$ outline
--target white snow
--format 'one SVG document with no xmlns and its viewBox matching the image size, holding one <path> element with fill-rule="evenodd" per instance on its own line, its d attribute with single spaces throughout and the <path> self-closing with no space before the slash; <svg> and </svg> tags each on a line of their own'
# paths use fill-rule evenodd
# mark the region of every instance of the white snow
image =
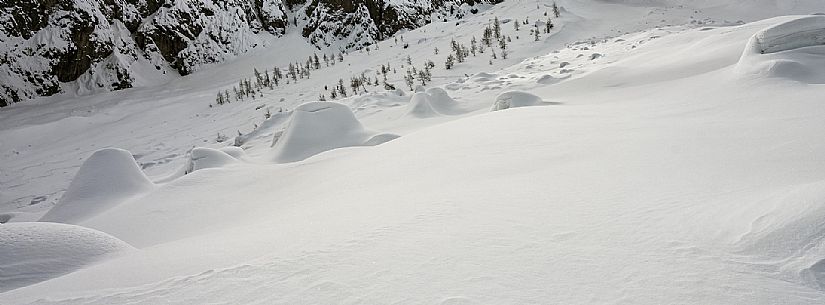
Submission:
<svg viewBox="0 0 825 305">
<path fill-rule="evenodd" d="M 129 198 L 151 190 L 155 186 L 136 164 L 130 152 L 121 149 L 107 148 L 95 152 L 83 163 L 66 192 L 54 208 L 44 215 L 40 221 L 68 223 L 76 223 L 109 209 L 121 202 Z"/>
<path fill-rule="evenodd" d="M 283 163 L 298 161 L 325 151 L 343 147 L 370 145 L 376 145 L 396 137 L 381 135 L 365 129 L 353 114 L 349 107 L 339 103 L 331 102 L 311 102 L 300 105 L 295 109 L 285 130 L 280 137 L 273 139 L 272 160 L 276 162 Z M 382 139 L 385 141 L 378 141 L 372 139 Z"/>
<path fill-rule="evenodd" d="M 418 118 L 425 118 L 444 115 L 455 115 L 464 112 L 460 108 L 456 101 L 451 98 L 447 92 L 440 88 L 436 88 L 427 89 L 421 88 L 420 92 L 414 93 L 410 98 L 405 116 L 408 116 Z"/>
<path fill-rule="evenodd" d="M 0 278 L 0 292 L 6 291 L 54 278 L 82 268 L 105 258 L 110 258 L 118 254 L 133 248 L 119 239 L 98 231 L 74 225 L 39 222 L 20 222 L 0 225 Z"/>
<path fill-rule="evenodd" d="M 512 108 L 534 106 L 549 105 L 550 103 L 545 102 L 539 97 L 530 93 L 521 91 L 506 91 L 497 96 L 492 106 L 491 111 L 497 111 Z"/>
<path fill-rule="evenodd" d="M 825 64 L 825 16 L 817 15 L 791 19 L 787 21 L 771 26 L 754 34 L 749 41 L 736 68 L 739 73 L 752 76 L 785 78 L 807 83 L 825 84 L 825 69 L 820 68 Z"/>
<path fill-rule="evenodd" d="M 192 150 L 190 159 L 190 163 L 188 166 L 187 172 L 193 172 L 202 169 L 223 167 L 238 161 L 236 156 L 233 156 L 224 151 L 210 148 L 198 147 Z M 236 150 L 228 150 L 235 155 L 240 155 L 243 151 L 239 152 Z"/>
<path fill-rule="evenodd" d="M 812 46 L 820 46 L 825 45 L 825 16 L 819 15 L 808 16 L 792 20 L 772 26 L 755 34 L 749 43 L 748 49 L 761 54 L 778 52 Z"/>
<path fill-rule="evenodd" d="M 0 109 L 0 212 L 0 236 L 18 222 L 65 210 L 63 201 L 89 195 L 92 201 L 77 201 L 77 225 L 108 234 L 137 248 L 120 256 L 48 274 L 38 283 L 0 293 L 0 303 L 10 304 L 608 304 L 825 304 L 825 119 L 822 47 L 800 32 L 816 31 L 811 14 L 819 1 L 580 1 L 557 1 L 564 8 L 554 30 L 535 42 L 526 26 L 516 33 L 513 21 L 540 20 L 553 1 L 530 2 L 507 1 L 459 22 L 438 22 L 404 34 L 408 49 L 383 41 L 371 53 L 351 52 L 344 62 L 312 72 L 312 76 L 246 100 L 209 108 L 217 90 L 226 90 L 256 67 L 286 64 L 313 52 L 294 31 L 262 49 L 162 86 L 96 95 L 83 99 L 56 97 Z M 416 67 L 430 59 L 438 63 L 427 89 L 414 93 L 369 86 L 367 92 L 329 102 L 314 102 L 323 88 L 363 72 L 370 76 L 387 62 L 400 71 L 388 74 L 388 82 L 401 88 L 407 54 Z M 442 66 L 452 38 L 465 43 L 495 16 L 509 20 L 501 30 L 512 38 L 510 58 L 491 60 L 490 49 L 446 71 Z M 120 146 L 130 151 L 108 149 L 111 158 L 90 157 L 72 180 L 75 170 L 94 149 Z M 771 38 L 771 53 L 754 52 L 754 36 Z M 802 66 L 779 73 L 766 67 L 790 60 Z M 235 141 L 216 142 L 216 135 L 238 135 Z M 808 41 L 773 39 L 786 34 Z M 35 246 L 12 254 L 39 253 Z M 63 200 L 51 207 L 70 180 Z M 489 111 L 495 103 L 508 110 Z"/>
</svg>

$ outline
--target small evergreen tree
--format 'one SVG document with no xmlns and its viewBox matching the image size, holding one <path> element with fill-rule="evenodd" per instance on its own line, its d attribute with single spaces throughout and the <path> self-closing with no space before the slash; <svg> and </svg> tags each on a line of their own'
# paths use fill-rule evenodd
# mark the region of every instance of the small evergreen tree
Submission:
<svg viewBox="0 0 825 305">
<path fill-rule="evenodd" d="M 552 5 L 553 12 L 555 17 L 557 18 L 560 17 L 560 10 L 555 1 Z"/>
<path fill-rule="evenodd" d="M 426 82 L 428 79 L 429 78 L 426 71 L 424 70 L 420 70 L 418 73 L 418 78 L 421 83 L 422 86 L 426 86 Z"/>
<path fill-rule="evenodd" d="M 343 79 L 339 79 L 338 86 L 339 93 L 342 97 L 346 97 L 347 96 L 347 92 L 345 87 L 344 84 Z"/>
<path fill-rule="evenodd" d="M 494 17 L 493 28 L 493 32 L 494 36 L 496 39 L 500 39 L 501 37 L 501 29 L 499 20 L 496 15 L 496 17 Z"/>
<path fill-rule="evenodd" d="M 482 38 L 482 43 L 487 46 L 491 46 L 492 42 L 493 31 L 492 30 L 489 26 L 486 26 L 483 33 Z"/>
<path fill-rule="evenodd" d="M 413 86 L 414 84 L 415 78 L 412 71 L 408 69 L 406 71 L 406 75 L 404 76 L 404 80 L 406 84 L 407 84 L 411 91 L 413 90 Z"/>
<path fill-rule="evenodd" d="M 452 69 L 453 65 L 454 67 L 455 59 L 454 57 L 451 53 L 447 58 L 445 62 L 445 68 L 448 70 Z"/>
</svg>

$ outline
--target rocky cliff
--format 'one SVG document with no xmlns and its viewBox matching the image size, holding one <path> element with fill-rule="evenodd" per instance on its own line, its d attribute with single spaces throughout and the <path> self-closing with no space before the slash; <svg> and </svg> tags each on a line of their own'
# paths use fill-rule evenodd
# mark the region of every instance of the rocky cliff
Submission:
<svg viewBox="0 0 825 305">
<path fill-rule="evenodd" d="M 36 97 L 68 92 L 79 94 L 148 85 L 191 73 L 205 65 L 230 59 L 261 44 L 265 35 L 278 37 L 293 29 L 300 32 L 311 43 L 321 48 L 336 46 L 345 49 L 361 48 L 392 35 L 401 30 L 419 27 L 434 20 L 458 18 L 476 11 L 477 0 L 37 0 L 8 0 L 0 2 L 0 107 Z M 482 3 L 496 3 L 501 0 L 483 0 Z"/>
</svg>

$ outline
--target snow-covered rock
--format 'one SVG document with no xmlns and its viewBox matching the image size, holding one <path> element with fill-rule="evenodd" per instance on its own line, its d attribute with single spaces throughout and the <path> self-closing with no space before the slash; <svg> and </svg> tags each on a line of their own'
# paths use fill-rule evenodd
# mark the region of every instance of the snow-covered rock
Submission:
<svg viewBox="0 0 825 305">
<path fill-rule="evenodd" d="M 411 96 L 405 116 L 410 116 L 414 117 L 423 118 L 435 116 L 439 115 L 437 111 L 430 104 L 429 99 L 429 95 L 423 92 L 417 92 Z"/>
<path fill-rule="evenodd" d="M 130 245 L 110 235 L 96 230 L 74 225 L 39 222 L 20 222 L 0 225 L 0 278 L 0 292 L 22 287 L 63 275 L 120 252 L 133 249 Z"/>
<path fill-rule="evenodd" d="M 539 97 L 530 93 L 519 91 L 508 91 L 502 93 L 497 96 L 493 105 L 490 111 L 497 111 L 512 108 L 545 105 L 549 105 L 550 103 L 545 102 Z"/>
<path fill-rule="evenodd" d="M 128 198 L 152 189 L 154 185 L 142 171 L 129 151 L 113 148 L 107 148 L 95 152 L 85 161 L 72 181 L 67 190 L 56 206 L 42 217 L 40 221 L 68 223 L 76 223 L 109 209 Z"/>
<path fill-rule="evenodd" d="M 398 137 L 393 135 L 382 135 L 364 128 L 348 107 L 342 104 L 333 102 L 309 102 L 299 106 L 294 110 L 288 126 L 281 136 L 274 141 L 272 160 L 281 163 L 299 161 L 322 152 L 338 148 L 354 146 L 376 145 Z M 383 139 L 383 141 L 378 141 L 374 139 Z"/>
<path fill-rule="evenodd" d="M 446 115 L 456 114 L 460 112 L 456 102 L 441 88 L 434 87 L 424 90 L 422 87 L 421 92 L 416 93 L 411 96 L 405 116 L 409 116 L 419 118 L 423 118 Z"/>
<path fill-rule="evenodd" d="M 216 149 L 201 147 L 197 147 L 192 150 L 190 159 L 187 168 L 187 172 L 193 172 L 202 169 L 223 167 L 230 164 L 238 162 L 237 157 L 236 157 L 224 151 Z M 228 150 L 233 154 L 239 156 L 242 154 L 242 148 L 240 152 L 233 150 Z M 239 149 L 238 147 L 232 147 Z"/>
</svg>

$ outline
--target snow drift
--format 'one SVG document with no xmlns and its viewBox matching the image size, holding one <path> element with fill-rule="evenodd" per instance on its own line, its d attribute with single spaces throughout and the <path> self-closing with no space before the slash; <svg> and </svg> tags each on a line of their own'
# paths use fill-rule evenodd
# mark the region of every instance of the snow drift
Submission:
<svg viewBox="0 0 825 305">
<path fill-rule="evenodd" d="M 815 15 L 802 17 L 780 23 L 760 31 L 753 35 L 749 41 L 736 67 L 737 72 L 744 75 L 753 75 L 765 77 L 785 78 L 806 83 L 825 83 L 825 72 L 821 67 L 825 66 L 825 16 Z"/>
<path fill-rule="evenodd" d="M 142 171 L 129 151 L 115 148 L 106 148 L 95 152 L 85 161 L 70 184 L 67 190 L 56 206 L 42 217 L 40 221 L 68 223 L 76 223 L 109 209 L 125 199 L 140 193 L 150 190 L 154 185 Z"/>
<path fill-rule="evenodd" d="M 417 89 L 415 94 L 411 96 L 405 116 L 420 118 L 425 118 L 446 115 L 452 115 L 462 113 L 458 108 L 456 101 L 451 98 L 442 88 L 432 88 L 424 90 L 422 87 L 421 90 Z"/>
<path fill-rule="evenodd" d="M 285 163 L 299 161 L 322 152 L 338 148 L 354 146 L 376 145 L 398 137 L 394 135 L 376 133 L 365 129 L 348 107 L 342 104 L 333 102 L 309 102 L 298 106 L 294 111 L 286 129 L 273 145 L 273 161 L 281 163 Z M 378 141 L 372 139 L 383 139 Z"/>
<path fill-rule="evenodd" d="M 502 93 L 497 96 L 490 111 L 496 111 L 519 107 L 550 105 L 551 103 L 544 102 L 541 98 L 533 94 L 521 91 L 508 91 Z"/>
<path fill-rule="evenodd" d="M 102 232 L 80 226 L 54 223 L 30 222 L 0 224 L 0 273 L 0 292 L 14 289 L 43 281 L 69 273 L 115 253 L 131 249 L 132 247 L 120 240 Z"/>
<path fill-rule="evenodd" d="M 209 168 L 219 168 L 237 162 L 239 157 L 242 155 L 243 151 L 239 148 L 225 151 L 216 149 L 201 147 L 197 147 L 192 150 L 190 158 L 188 163 L 186 172 L 189 173 L 199 170 Z"/>
</svg>

